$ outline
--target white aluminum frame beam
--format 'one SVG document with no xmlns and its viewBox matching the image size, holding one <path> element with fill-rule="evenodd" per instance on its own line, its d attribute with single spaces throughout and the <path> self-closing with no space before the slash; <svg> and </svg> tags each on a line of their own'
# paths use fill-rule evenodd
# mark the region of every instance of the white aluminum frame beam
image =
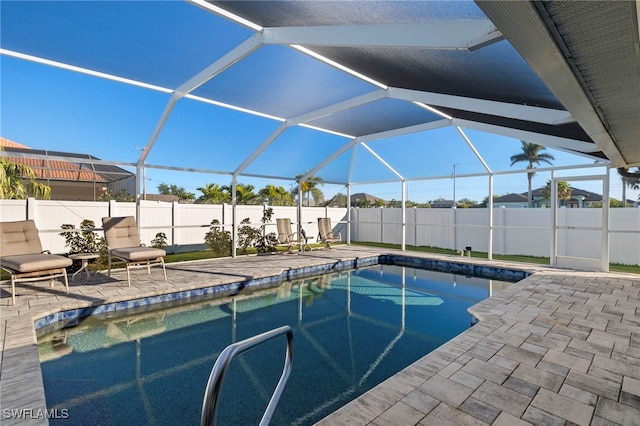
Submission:
<svg viewBox="0 0 640 426">
<path fill-rule="evenodd" d="M 244 170 L 270 146 L 288 127 L 286 120 L 266 138 L 257 149 L 253 151 L 233 173 L 234 178 L 240 174 Z"/>
<path fill-rule="evenodd" d="M 371 154 L 388 169 L 394 174 L 401 180 L 403 181 L 405 180 L 403 176 L 401 175 L 390 165 L 380 156 L 373 150 L 364 142 L 361 142 L 360 145 L 364 148 Z"/>
<path fill-rule="evenodd" d="M 214 62 L 177 88 L 175 91 L 180 98 L 196 89 L 249 55 L 258 49 L 263 46 L 261 33 L 256 33 L 225 54 Z"/>
<path fill-rule="evenodd" d="M 358 139 L 363 142 L 369 142 L 375 140 L 390 138 L 398 136 L 441 128 L 451 125 L 451 121 L 447 119 L 438 120 L 420 124 L 390 130 L 361 136 Z"/>
<path fill-rule="evenodd" d="M 165 93 L 171 93 L 172 89 L 146 83 L 139 81 L 114 75 L 68 64 L 27 54 L 6 49 L 0 47 L 0 55 L 4 55 L 41 64 L 96 77 L 140 87 Z"/>
<path fill-rule="evenodd" d="M 626 162 L 599 116 L 560 48 L 557 44 L 544 21 L 537 10 L 533 1 L 476 1 L 476 5 L 483 11 L 488 18 L 498 26 L 510 43 L 572 115 L 590 137 L 615 166 L 624 166 Z"/>
<path fill-rule="evenodd" d="M 481 163 L 487 172 L 487 173 L 492 174 L 492 171 L 488 165 L 480 154 L 475 147 L 471 141 L 468 137 L 460 127 L 456 126 L 455 128 L 465 141 L 469 148 L 470 148 L 477 158 Z M 454 170 L 455 172 L 455 167 Z"/>
<path fill-rule="evenodd" d="M 262 34 L 258 33 L 250 37 L 201 71 L 179 87 L 174 91 L 163 112 L 150 138 L 142 151 L 137 163 L 137 167 L 143 167 L 146 160 L 173 109 L 177 101 L 233 65 L 246 57 L 262 46 Z"/>
<path fill-rule="evenodd" d="M 256 150 L 249 155 L 233 173 L 235 177 L 240 174 L 254 161 L 288 128 L 295 125 L 303 124 L 307 121 L 312 121 L 339 112 L 355 108 L 381 99 L 385 97 L 385 92 L 382 90 L 376 90 L 362 95 L 307 113 L 285 120 Z"/>
<path fill-rule="evenodd" d="M 303 180 L 313 175 L 343 154 L 349 149 L 360 143 L 365 142 L 398 136 L 445 127 L 451 124 L 450 120 L 444 119 L 436 121 L 385 131 L 354 138 L 336 151 L 305 174 L 300 180 Z"/>
<path fill-rule="evenodd" d="M 51 60 L 6 49 L 0 48 L 0 55 L 4 55 L 41 64 L 96 77 L 129 85 L 168 94 L 176 92 L 172 89 L 110 74 Z M 284 121 L 282 118 L 236 106 L 198 96 L 188 94 L 183 97 L 213 105 L 275 120 Z"/>
<path fill-rule="evenodd" d="M 576 154 L 582 152 L 586 153 L 591 152 L 595 153 L 601 150 L 592 143 L 565 138 L 528 131 L 484 123 L 468 120 L 453 118 L 453 124 L 457 126 L 500 135 L 530 142 L 549 147 L 554 147 L 577 151 Z"/>
<path fill-rule="evenodd" d="M 576 121 L 568 111 L 545 108 L 486 100 L 406 89 L 390 87 L 387 89 L 388 97 L 391 98 L 424 103 L 431 106 L 437 106 L 486 114 L 508 118 L 552 125 L 559 125 Z"/>
<path fill-rule="evenodd" d="M 385 90 L 378 89 L 371 92 L 342 101 L 329 106 L 294 117 L 286 119 L 290 126 L 302 124 L 341 112 L 365 105 L 369 103 L 377 101 L 386 97 Z"/>
<path fill-rule="evenodd" d="M 360 46 L 405 47 L 428 49 L 464 50 L 472 50 L 503 39 L 502 33 L 487 19 L 480 20 L 460 20 L 454 21 L 448 20 L 411 23 L 345 25 L 308 26 L 300 27 L 276 27 L 263 29 L 265 44 L 296 44 L 308 46 Z"/>
</svg>

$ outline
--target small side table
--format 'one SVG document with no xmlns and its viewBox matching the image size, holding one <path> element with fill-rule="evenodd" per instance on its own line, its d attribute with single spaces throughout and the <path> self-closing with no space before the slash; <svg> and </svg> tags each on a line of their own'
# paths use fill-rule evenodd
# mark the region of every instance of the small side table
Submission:
<svg viewBox="0 0 640 426">
<path fill-rule="evenodd" d="M 85 272 L 87 281 L 90 277 L 91 270 L 89 268 L 89 261 L 101 256 L 97 253 L 79 253 L 75 254 L 70 254 L 68 257 L 73 260 L 80 260 L 82 263 L 81 268 L 72 275 L 72 282 L 75 278 L 79 273 Z M 97 271 L 94 273 L 97 274 Z"/>
<path fill-rule="evenodd" d="M 309 250 L 307 251 L 312 251 L 312 249 L 309 244 L 309 240 L 313 239 L 313 237 L 309 237 L 305 236 L 300 240 L 300 246 L 299 251 L 302 252 Z"/>
</svg>

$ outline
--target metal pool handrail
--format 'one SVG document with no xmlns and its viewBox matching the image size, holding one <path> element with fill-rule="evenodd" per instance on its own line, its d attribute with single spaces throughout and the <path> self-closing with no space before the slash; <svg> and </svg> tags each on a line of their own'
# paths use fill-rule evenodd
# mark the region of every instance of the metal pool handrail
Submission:
<svg viewBox="0 0 640 426">
<path fill-rule="evenodd" d="M 225 374 L 230 363 L 235 356 L 247 351 L 267 341 L 285 334 L 287 338 L 287 347 L 284 365 L 282 374 L 269 402 L 261 420 L 259 425 L 268 425 L 274 412 L 285 386 L 292 368 L 293 346 L 293 334 L 290 326 L 283 326 L 229 345 L 223 350 L 217 359 L 213 367 L 207 384 L 207 388 L 205 393 L 201 415 L 201 426 L 211 426 L 216 425 L 217 408 L 220 391 Z"/>
</svg>

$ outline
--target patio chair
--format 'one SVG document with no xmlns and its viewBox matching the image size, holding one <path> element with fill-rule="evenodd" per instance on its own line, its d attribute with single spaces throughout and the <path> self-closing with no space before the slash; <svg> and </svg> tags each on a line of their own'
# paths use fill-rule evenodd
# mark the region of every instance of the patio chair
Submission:
<svg viewBox="0 0 640 426">
<path fill-rule="evenodd" d="M 318 226 L 319 232 L 318 237 L 318 241 L 325 243 L 327 248 L 331 248 L 329 243 L 341 242 L 342 238 L 340 233 L 336 236 L 333 232 L 330 218 L 318 218 Z"/>
<path fill-rule="evenodd" d="M 151 247 L 146 247 L 141 243 L 135 218 L 132 216 L 124 217 L 106 217 L 102 218 L 103 227 L 108 253 L 108 276 L 110 276 L 112 260 L 114 258 L 125 263 L 127 274 L 128 285 L 131 287 L 130 270 L 134 268 L 147 267 L 148 274 L 152 273 L 149 268 L 153 265 L 161 265 L 162 267 L 165 281 L 167 281 L 166 271 L 164 263 L 165 250 Z"/>
<path fill-rule="evenodd" d="M 304 238 L 296 232 L 291 232 L 291 222 L 289 218 L 276 218 L 277 225 L 278 237 L 278 245 L 287 247 L 287 253 L 291 253 L 294 245 L 298 244 L 301 249 L 306 243 L 306 238 Z"/>
<path fill-rule="evenodd" d="M 67 295 L 69 291 L 66 268 L 73 263 L 71 259 L 63 256 L 51 254 L 48 250 L 43 252 L 37 229 L 33 220 L 0 222 L 0 267 L 11 275 L 11 282 L 12 304 L 15 305 L 15 284 L 19 282 L 35 281 L 49 279 L 51 288 L 55 278 L 63 278 Z"/>
</svg>

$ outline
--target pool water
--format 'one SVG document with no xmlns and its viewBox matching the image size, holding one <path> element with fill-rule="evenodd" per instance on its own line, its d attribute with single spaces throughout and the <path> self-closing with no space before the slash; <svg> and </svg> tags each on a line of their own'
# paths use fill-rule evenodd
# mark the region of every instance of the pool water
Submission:
<svg viewBox="0 0 640 426">
<path fill-rule="evenodd" d="M 227 345 L 283 325 L 291 325 L 294 335 L 293 370 L 272 421 L 272 425 L 308 425 L 316 422 L 409 365 L 468 328 L 472 322 L 467 308 L 511 283 L 390 265 L 377 266 L 284 283 L 276 289 L 222 299 L 210 299 L 198 303 L 108 318 L 86 318 L 76 327 L 57 330 L 39 337 L 39 349 L 48 409 L 68 409 L 69 418 L 61 420 L 51 419 L 50 423 L 105 425 L 169 425 L 198 424 L 207 380 L 217 357 Z M 225 377 L 219 402 L 218 423 L 225 425 L 258 424 L 283 369 L 286 339 L 283 335 L 235 358 Z"/>
</svg>

